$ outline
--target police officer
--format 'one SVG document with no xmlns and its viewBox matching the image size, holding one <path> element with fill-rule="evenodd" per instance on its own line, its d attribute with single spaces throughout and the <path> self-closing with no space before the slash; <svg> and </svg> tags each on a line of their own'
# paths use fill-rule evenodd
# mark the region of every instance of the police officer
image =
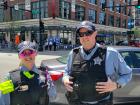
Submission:
<svg viewBox="0 0 140 105">
<path fill-rule="evenodd" d="M 48 105 L 49 101 L 49 97 L 48 93 L 50 88 L 54 86 L 54 85 L 49 74 L 46 70 L 44 70 L 41 68 L 37 68 L 35 64 L 35 60 L 37 53 L 36 47 L 33 43 L 28 41 L 24 41 L 18 45 L 18 53 L 20 61 L 20 65 L 19 68 L 13 71 L 10 71 L 6 77 L 6 80 L 2 83 L 0 85 L 0 105 Z M 54 89 L 53 91 L 55 91 Z"/>
<path fill-rule="evenodd" d="M 82 21 L 77 28 L 76 33 L 79 37 L 81 45 L 81 46 L 72 50 L 69 55 L 67 65 L 65 69 L 65 73 L 63 77 L 63 81 L 65 88 L 66 86 L 67 91 L 66 95 L 69 103 L 69 105 L 113 105 L 112 98 L 112 93 L 113 91 L 126 85 L 131 79 L 132 75 L 132 71 L 121 56 L 115 49 L 111 48 L 107 48 L 103 46 L 96 43 L 96 39 L 97 33 L 95 26 L 91 22 L 87 21 Z"/>
</svg>

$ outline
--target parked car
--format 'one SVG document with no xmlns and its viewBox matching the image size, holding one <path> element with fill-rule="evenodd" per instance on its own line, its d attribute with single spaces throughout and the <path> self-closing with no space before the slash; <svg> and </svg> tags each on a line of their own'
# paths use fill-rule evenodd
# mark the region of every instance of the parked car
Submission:
<svg viewBox="0 0 140 105">
<path fill-rule="evenodd" d="M 140 48 L 136 47 L 124 46 L 113 46 L 113 48 L 114 48 L 119 51 L 119 52 L 122 56 L 128 65 L 132 68 L 133 72 L 133 76 L 131 81 L 123 88 L 117 90 L 113 93 L 114 95 L 114 100 L 113 100 L 115 105 L 118 104 L 125 103 L 140 102 L 140 91 L 139 93 L 140 87 Z M 66 91 L 62 83 L 62 82 L 61 78 L 64 72 L 64 68 L 66 67 L 67 55 L 66 55 L 59 58 L 50 60 L 43 60 L 41 64 L 44 67 L 48 69 L 51 75 L 53 80 L 54 80 L 56 87 L 57 87 L 58 95 L 57 99 L 53 102 L 52 101 L 51 105 L 55 105 L 52 103 L 56 103 L 58 105 L 66 105 L 67 103 L 67 101 L 65 97 L 65 91 Z"/>
<path fill-rule="evenodd" d="M 116 44 L 116 45 L 121 46 L 128 46 L 128 41 L 126 40 L 124 41 L 118 41 Z"/>
<path fill-rule="evenodd" d="M 140 40 L 139 39 L 136 39 L 129 41 L 129 45 L 132 46 L 136 47 L 140 47 Z"/>
</svg>

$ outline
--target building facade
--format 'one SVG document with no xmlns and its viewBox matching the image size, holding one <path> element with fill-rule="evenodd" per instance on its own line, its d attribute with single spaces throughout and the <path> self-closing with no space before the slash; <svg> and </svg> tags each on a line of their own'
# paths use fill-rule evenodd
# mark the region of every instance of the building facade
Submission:
<svg viewBox="0 0 140 105">
<path fill-rule="evenodd" d="M 20 32 L 21 41 L 22 40 L 36 40 L 39 42 L 43 42 L 43 44 L 46 39 L 48 39 L 52 37 L 58 37 L 60 38 L 62 43 L 70 43 L 74 44 L 77 42 L 77 38 L 75 34 L 75 29 L 77 25 L 80 21 L 87 20 L 91 21 L 92 22 L 96 25 L 98 32 L 98 39 L 100 40 L 104 39 L 108 41 L 112 41 L 115 43 L 116 40 L 120 40 L 121 38 L 126 36 L 126 33 L 128 29 L 128 21 L 132 18 L 131 16 L 131 12 L 132 12 L 129 6 L 124 6 L 127 5 L 131 5 L 132 1 L 130 0 L 7 0 L 8 4 L 8 8 L 3 10 L 1 5 L 0 14 L 0 38 L 1 40 L 6 39 L 4 40 L 10 41 L 14 40 L 16 34 Z M 44 24 L 44 28 L 43 32 L 40 33 L 39 28 L 39 18 Z M 105 9 L 104 10 L 103 5 L 105 5 Z"/>
</svg>

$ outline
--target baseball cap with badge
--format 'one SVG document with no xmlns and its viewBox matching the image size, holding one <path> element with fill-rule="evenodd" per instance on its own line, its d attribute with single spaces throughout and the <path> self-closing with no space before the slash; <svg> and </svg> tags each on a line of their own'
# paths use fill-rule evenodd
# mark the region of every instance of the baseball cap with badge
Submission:
<svg viewBox="0 0 140 105">
<path fill-rule="evenodd" d="M 83 28 L 89 29 L 87 30 L 90 31 L 95 32 L 96 30 L 96 28 L 92 22 L 88 21 L 84 21 L 80 23 L 76 29 L 76 34 L 78 34 L 80 29 Z"/>
<path fill-rule="evenodd" d="M 24 50 L 28 49 L 33 51 L 37 51 L 36 47 L 32 42 L 28 41 L 25 41 L 21 42 L 18 46 L 18 53 L 21 54 Z"/>
</svg>

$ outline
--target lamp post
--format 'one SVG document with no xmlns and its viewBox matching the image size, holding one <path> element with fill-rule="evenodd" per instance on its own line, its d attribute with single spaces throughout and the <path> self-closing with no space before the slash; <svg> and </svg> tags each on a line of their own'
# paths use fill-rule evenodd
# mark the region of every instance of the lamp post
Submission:
<svg viewBox="0 0 140 105">
<path fill-rule="evenodd" d="M 42 38 L 42 34 L 44 31 L 44 23 L 42 22 L 41 15 L 41 0 L 39 0 L 39 51 L 42 51 L 43 49 L 43 43 Z"/>
</svg>

